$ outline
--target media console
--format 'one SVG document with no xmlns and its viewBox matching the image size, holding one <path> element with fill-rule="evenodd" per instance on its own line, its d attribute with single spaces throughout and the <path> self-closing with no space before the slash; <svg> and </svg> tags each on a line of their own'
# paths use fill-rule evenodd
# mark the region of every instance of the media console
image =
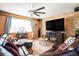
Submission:
<svg viewBox="0 0 79 59">
<path fill-rule="evenodd" d="M 59 44 L 63 43 L 64 41 L 64 31 L 46 31 L 46 36 L 48 37 L 48 41 L 52 42 L 58 45 Z"/>
</svg>

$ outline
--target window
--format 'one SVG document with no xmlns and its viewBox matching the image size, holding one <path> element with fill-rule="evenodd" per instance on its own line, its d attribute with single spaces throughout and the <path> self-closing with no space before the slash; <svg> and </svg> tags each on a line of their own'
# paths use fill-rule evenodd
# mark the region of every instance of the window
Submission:
<svg viewBox="0 0 79 59">
<path fill-rule="evenodd" d="M 32 29 L 30 20 L 26 20 L 14 18 L 12 18 L 11 24 L 10 33 L 13 33 L 11 32 L 17 33 L 17 31 L 19 31 L 22 26 L 24 28 L 24 32 L 32 32 Z"/>
</svg>

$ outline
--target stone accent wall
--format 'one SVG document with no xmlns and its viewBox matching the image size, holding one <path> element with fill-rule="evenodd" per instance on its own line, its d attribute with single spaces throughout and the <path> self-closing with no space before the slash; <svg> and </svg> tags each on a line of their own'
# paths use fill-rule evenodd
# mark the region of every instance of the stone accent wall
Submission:
<svg viewBox="0 0 79 59">
<path fill-rule="evenodd" d="M 73 16 L 65 18 L 65 34 L 67 37 L 72 36 L 76 35 L 75 34 L 75 31 L 78 27 L 79 29 L 79 15 L 77 14 L 76 14 Z"/>
</svg>

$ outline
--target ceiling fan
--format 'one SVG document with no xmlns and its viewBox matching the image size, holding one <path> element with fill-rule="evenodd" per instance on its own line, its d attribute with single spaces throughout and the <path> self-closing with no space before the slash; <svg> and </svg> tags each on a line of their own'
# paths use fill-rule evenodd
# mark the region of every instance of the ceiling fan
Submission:
<svg viewBox="0 0 79 59">
<path fill-rule="evenodd" d="M 39 17 L 40 17 L 40 14 L 45 14 L 45 12 L 41 12 L 40 10 L 45 9 L 45 7 L 41 7 L 34 10 L 33 11 L 34 4 L 31 4 L 31 7 L 29 11 L 27 12 L 31 13 L 31 17 L 32 19 L 33 15 L 35 15 Z"/>
</svg>

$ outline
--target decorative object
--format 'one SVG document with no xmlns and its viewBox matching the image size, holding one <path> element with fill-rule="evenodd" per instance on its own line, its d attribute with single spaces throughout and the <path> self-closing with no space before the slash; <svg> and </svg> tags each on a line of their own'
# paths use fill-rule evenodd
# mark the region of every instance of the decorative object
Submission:
<svg viewBox="0 0 79 59">
<path fill-rule="evenodd" d="M 16 37 L 20 39 L 23 38 L 25 38 L 27 34 L 27 33 L 24 32 L 25 28 L 24 27 L 20 27 L 18 33 L 17 31 Z"/>
<path fill-rule="evenodd" d="M 77 30 L 76 28 L 75 34 L 79 34 L 79 27 Z"/>
<path fill-rule="evenodd" d="M 75 36 L 79 36 L 79 27 L 77 30 L 76 28 L 75 35 Z"/>
<path fill-rule="evenodd" d="M 42 35 L 43 40 L 47 40 L 46 37 L 46 35 Z"/>
<path fill-rule="evenodd" d="M 40 42 L 39 43 L 40 45 L 45 46 L 47 45 L 47 42 L 48 38 L 47 40 L 46 35 L 41 35 L 43 36 L 39 38 Z"/>
</svg>

